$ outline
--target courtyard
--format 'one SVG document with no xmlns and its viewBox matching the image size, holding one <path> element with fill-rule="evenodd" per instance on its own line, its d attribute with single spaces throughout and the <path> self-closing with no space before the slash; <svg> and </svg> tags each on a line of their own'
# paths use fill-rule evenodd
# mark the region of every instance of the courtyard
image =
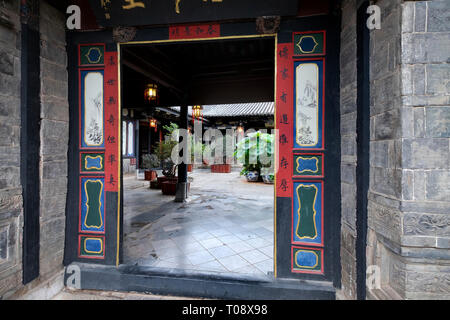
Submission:
<svg viewBox="0 0 450 320">
<path fill-rule="evenodd" d="M 175 203 L 173 196 L 162 195 L 161 190 L 150 189 L 148 181 L 137 179 L 135 174 L 124 175 L 124 264 L 170 269 L 181 269 L 192 272 L 261 276 L 270 276 L 273 272 L 274 190 L 271 184 L 247 182 L 245 178 L 239 174 L 240 169 L 234 168 L 230 174 L 211 173 L 210 169 L 196 169 L 188 175 L 191 182 L 189 196 L 185 203 Z"/>
</svg>

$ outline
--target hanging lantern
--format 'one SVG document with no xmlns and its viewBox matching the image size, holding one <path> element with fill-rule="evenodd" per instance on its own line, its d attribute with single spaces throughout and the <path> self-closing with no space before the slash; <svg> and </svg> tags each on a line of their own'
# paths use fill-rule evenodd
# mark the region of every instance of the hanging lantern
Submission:
<svg viewBox="0 0 450 320">
<path fill-rule="evenodd" d="M 203 109 L 202 106 L 198 105 L 196 105 L 192 107 L 192 115 L 193 123 L 195 123 L 195 120 L 201 120 L 203 123 L 203 112 L 202 114 Z"/>
<path fill-rule="evenodd" d="M 152 129 L 153 127 L 156 133 L 157 130 L 157 120 L 153 118 L 150 118 L 149 121 L 149 125 Z"/>
<path fill-rule="evenodd" d="M 150 103 L 152 102 L 156 102 L 158 98 L 158 86 L 155 84 L 148 84 L 144 92 L 145 100 Z"/>
</svg>

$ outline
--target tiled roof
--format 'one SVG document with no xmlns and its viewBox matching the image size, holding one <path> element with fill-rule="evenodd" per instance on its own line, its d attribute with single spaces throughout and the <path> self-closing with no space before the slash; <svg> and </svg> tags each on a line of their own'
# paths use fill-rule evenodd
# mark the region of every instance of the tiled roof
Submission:
<svg viewBox="0 0 450 320">
<path fill-rule="evenodd" d="M 274 102 L 260 102 L 256 103 L 229 104 L 213 105 L 203 105 L 203 115 L 205 118 L 224 117 L 254 116 L 274 116 Z M 171 107 L 171 109 L 175 110 L 179 113 L 180 107 L 178 106 L 176 107 Z M 192 107 L 189 105 L 188 114 L 192 114 Z"/>
</svg>

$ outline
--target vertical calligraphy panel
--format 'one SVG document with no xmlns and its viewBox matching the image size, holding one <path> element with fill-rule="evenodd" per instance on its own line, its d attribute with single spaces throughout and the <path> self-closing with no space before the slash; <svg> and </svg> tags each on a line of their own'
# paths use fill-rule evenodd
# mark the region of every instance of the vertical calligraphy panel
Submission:
<svg viewBox="0 0 450 320">
<path fill-rule="evenodd" d="M 276 123 L 278 131 L 277 144 L 277 164 L 276 187 L 277 197 L 292 197 L 292 158 L 293 136 L 292 137 L 294 119 L 293 114 L 293 59 L 292 61 L 293 49 L 291 43 L 278 44 L 277 51 L 277 70 L 276 107 Z"/>
<path fill-rule="evenodd" d="M 105 55 L 105 190 L 111 192 L 118 192 L 120 179 L 119 174 L 119 145 L 120 141 L 119 130 L 120 126 L 119 117 L 120 112 L 119 107 L 118 78 L 118 56 L 117 52 L 106 52 Z"/>
</svg>

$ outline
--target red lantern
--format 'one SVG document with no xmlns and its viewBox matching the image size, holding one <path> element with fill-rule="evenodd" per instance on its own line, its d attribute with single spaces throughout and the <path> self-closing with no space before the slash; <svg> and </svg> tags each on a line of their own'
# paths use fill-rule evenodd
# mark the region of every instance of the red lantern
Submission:
<svg viewBox="0 0 450 320">
<path fill-rule="evenodd" d="M 203 115 L 202 110 L 203 110 L 202 106 L 198 105 L 196 105 L 192 107 L 192 116 L 193 122 L 195 125 L 195 120 L 199 120 L 201 118 L 202 123 L 203 121 Z"/>
<path fill-rule="evenodd" d="M 155 133 L 157 130 L 157 120 L 152 118 L 150 119 L 149 120 L 149 125 L 150 127 L 155 129 Z"/>
<path fill-rule="evenodd" d="M 156 102 L 158 98 L 158 86 L 155 84 L 148 84 L 144 92 L 145 100 L 150 103 L 152 102 Z"/>
</svg>

